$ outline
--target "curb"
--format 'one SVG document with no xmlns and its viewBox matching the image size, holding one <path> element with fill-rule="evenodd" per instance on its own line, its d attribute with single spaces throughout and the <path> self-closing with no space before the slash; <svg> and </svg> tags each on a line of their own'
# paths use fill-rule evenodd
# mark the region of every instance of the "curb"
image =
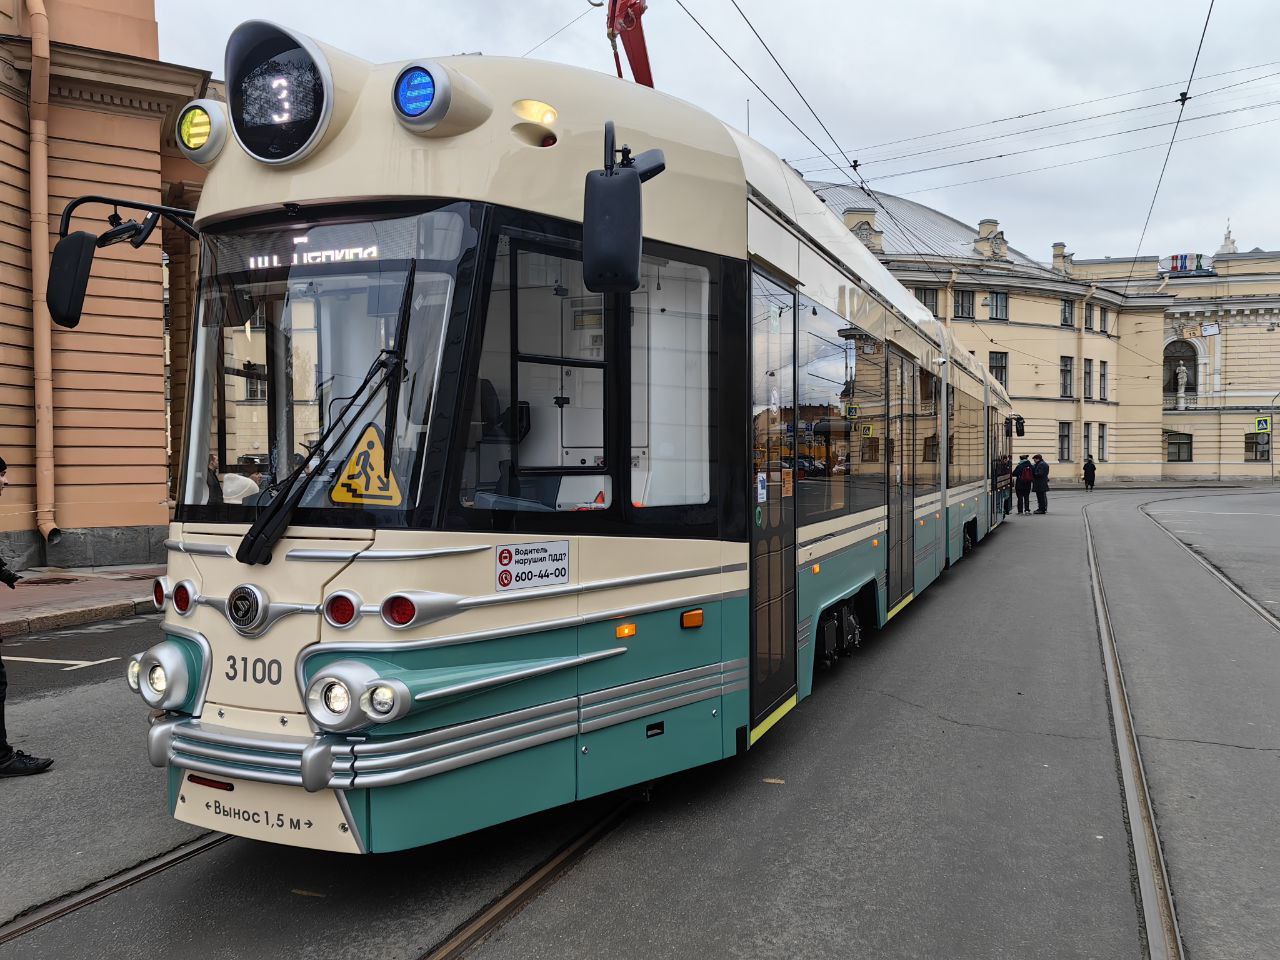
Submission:
<svg viewBox="0 0 1280 960">
<path fill-rule="evenodd" d="M 143 598 L 109 602 L 0 621 L 0 640 L 32 633 L 36 633 L 96 622 L 130 617 L 140 614 L 156 612 L 152 599 L 148 596 Z"/>
</svg>

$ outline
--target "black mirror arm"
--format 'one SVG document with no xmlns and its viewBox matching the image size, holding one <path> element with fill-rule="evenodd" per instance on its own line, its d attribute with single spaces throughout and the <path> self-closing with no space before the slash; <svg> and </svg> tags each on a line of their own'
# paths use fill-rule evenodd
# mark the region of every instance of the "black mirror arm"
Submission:
<svg viewBox="0 0 1280 960">
<path fill-rule="evenodd" d="M 642 183 L 647 181 L 665 171 L 665 157 L 662 149 L 650 149 L 639 154 L 634 157 L 632 164 L 637 172 Z"/>
<path fill-rule="evenodd" d="M 103 196 L 90 195 L 77 198 L 68 203 L 62 212 L 59 230 L 59 238 L 66 237 L 69 233 L 72 214 L 79 207 L 88 203 L 98 203 L 118 208 L 143 211 L 154 216 L 162 216 L 194 238 L 199 238 L 199 233 L 192 223 L 194 211 L 168 206 L 131 201 L 125 201 Z M 154 227 L 153 221 L 149 230 L 144 220 L 143 228 L 148 234 Z"/>
</svg>

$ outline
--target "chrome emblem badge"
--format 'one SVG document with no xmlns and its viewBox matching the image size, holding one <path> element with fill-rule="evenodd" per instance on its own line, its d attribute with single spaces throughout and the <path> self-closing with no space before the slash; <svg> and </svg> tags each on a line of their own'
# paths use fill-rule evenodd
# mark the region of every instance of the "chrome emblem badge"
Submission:
<svg viewBox="0 0 1280 960">
<path fill-rule="evenodd" d="M 243 633 L 253 632 L 262 626 L 267 612 L 267 599 L 260 589 L 250 584 L 242 584 L 231 591 L 226 602 L 226 614 L 228 619 L 237 630 Z"/>
</svg>

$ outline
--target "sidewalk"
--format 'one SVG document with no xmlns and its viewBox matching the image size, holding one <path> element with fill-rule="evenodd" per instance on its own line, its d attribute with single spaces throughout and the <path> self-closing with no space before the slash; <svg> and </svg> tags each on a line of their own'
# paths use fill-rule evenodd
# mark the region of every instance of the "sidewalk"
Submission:
<svg viewBox="0 0 1280 960">
<path fill-rule="evenodd" d="M 163 566 L 119 566 L 88 568 L 33 568 L 23 572 L 22 579 L 13 591 L 0 586 L 0 639 L 98 621 L 154 612 L 151 587 L 154 578 L 165 573 Z"/>
</svg>

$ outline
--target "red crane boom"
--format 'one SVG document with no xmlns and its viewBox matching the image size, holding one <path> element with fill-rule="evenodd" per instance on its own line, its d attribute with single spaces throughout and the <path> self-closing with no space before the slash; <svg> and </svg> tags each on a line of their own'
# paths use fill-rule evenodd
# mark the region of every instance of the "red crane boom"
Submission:
<svg viewBox="0 0 1280 960">
<path fill-rule="evenodd" d="M 608 36 L 612 47 L 618 76 L 623 79 L 623 71 L 616 40 L 620 36 L 635 82 L 651 87 L 654 85 L 641 18 L 647 8 L 645 0 L 609 0 L 608 17 Z"/>
</svg>

